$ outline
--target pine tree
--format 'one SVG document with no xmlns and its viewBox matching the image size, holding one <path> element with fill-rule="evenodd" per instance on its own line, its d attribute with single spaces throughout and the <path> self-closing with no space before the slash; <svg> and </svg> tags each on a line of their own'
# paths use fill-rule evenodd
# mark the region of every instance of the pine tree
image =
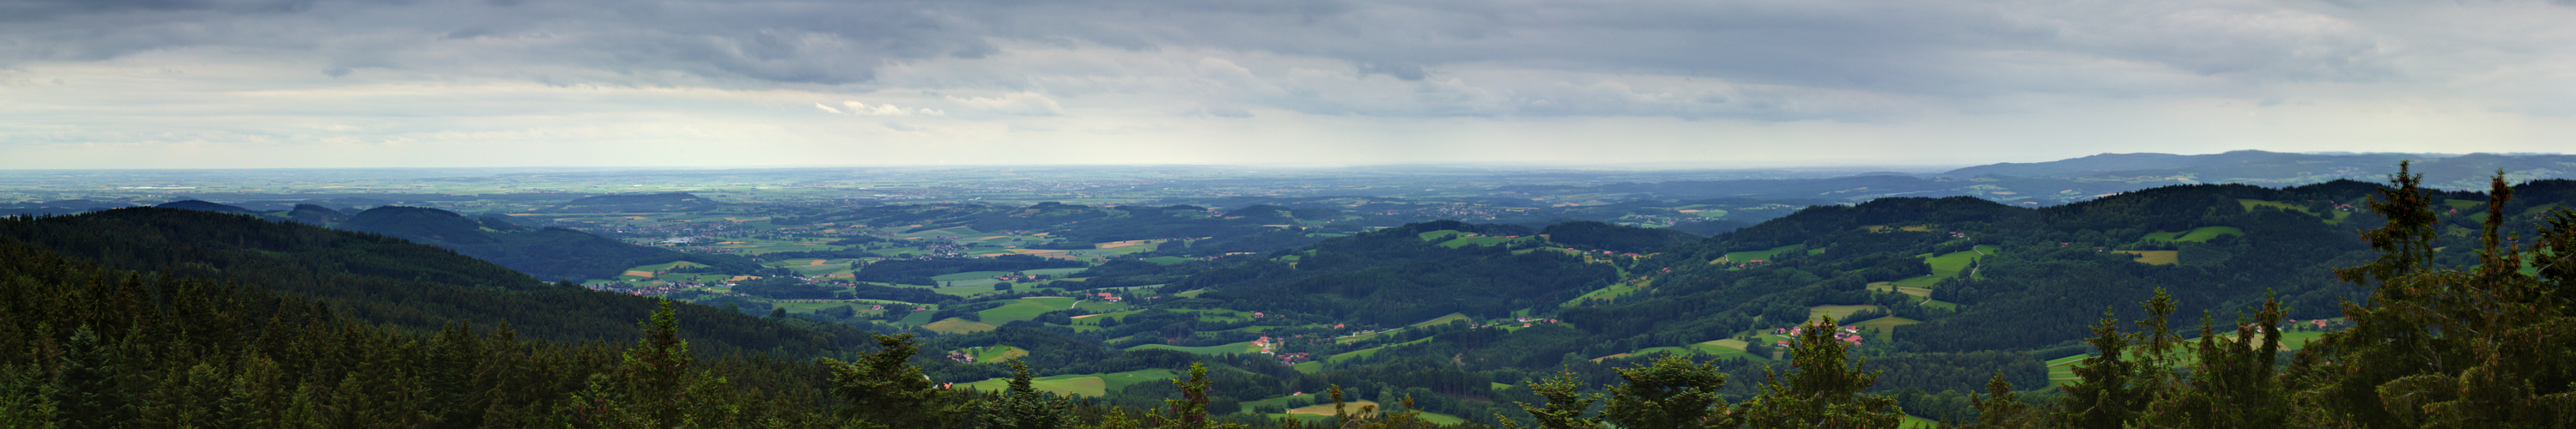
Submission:
<svg viewBox="0 0 2576 429">
<path fill-rule="evenodd" d="M 1759 428 L 1793 427 L 1834 428 L 1896 428 L 1901 423 L 1903 414 L 1895 405 L 1894 397 L 1862 394 L 1877 380 L 1878 372 L 1864 372 L 1859 368 L 1866 360 L 1850 360 L 1844 344 L 1833 335 L 1839 328 L 1830 317 L 1818 323 L 1809 324 L 1790 350 L 1794 372 L 1784 383 L 1776 372 L 1767 373 L 1764 393 L 1738 406 L 1735 417 L 1745 424 Z"/>
<path fill-rule="evenodd" d="M 691 372 L 696 358 L 686 342 L 678 337 L 677 315 L 670 301 L 663 300 L 653 315 L 638 323 L 645 336 L 624 352 L 620 363 L 613 372 L 592 377 L 586 389 L 567 404 L 583 420 L 596 427 L 694 428 L 701 427 L 724 427 L 739 417 L 741 407 L 733 398 L 722 394 L 727 380 L 710 373 Z"/>
<path fill-rule="evenodd" d="M 1529 384 L 1530 389 L 1546 400 L 1546 404 L 1536 406 L 1526 403 L 1514 403 L 1532 416 L 1541 429 L 1601 429 L 1600 418 L 1584 416 L 1592 404 L 1602 397 L 1598 394 L 1578 394 L 1583 387 L 1573 372 L 1565 371 L 1544 379 Z M 1496 419 L 1507 428 L 1517 429 L 1522 428 L 1512 420 L 1497 415 Z"/>
<path fill-rule="evenodd" d="M 1175 380 L 1174 384 L 1180 391 L 1181 399 L 1166 400 L 1166 408 L 1163 414 L 1151 416 L 1155 428 L 1162 429 L 1241 429 L 1245 425 L 1226 423 L 1214 423 L 1209 421 L 1206 414 L 1209 397 L 1207 392 L 1209 384 L 1204 363 L 1194 363 L 1189 371 L 1187 380 Z"/>
<path fill-rule="evenodd" d="M 2106 308 L 2103 318 L 2094 330 L 2096 336 L 2089 342 L 2100 354 L 2074 364 L 2072 371 L 2079 379 L 2074 383 L 2063 388 L 2058 425 L 2067 427 L 2101 429 L 2118 429 L 2131 420 L 2143 401 L 2132 382 L 2138 364 L 2123 357 L 2129 346 L 2129 338 L 2119 332 L 2114 314 Z"/>
<path fill-rule="evenodd" d="M 987 420 L 986 427 L 1000 429 L 1056 429 L 1065 427 L 1071 405 L 1069 400 L 1040 392 L 1033 388 L 1032 373 L 1022 359 L 1014 358 L 1007 362 L 1013 371 L 1008 391 L 1001 400 L 988 403 L 983 415 Z"/>
<path fill-rule="evenodd" d="M 2367 304 L 2346 303 L 2344 311 L 2355 327 L 2313 341 L 2289 371 L 2298 390 L 2296 421 L 2322 425 L 2370 427 L 2557 427 L 2576 418 L 2576 364 L 2566 357 L 2576 354 L 2576 300 L 2564 292 L 2576 280 L 2563 265 L 2576 250 L 2576 217 L 2561 209 L 2549 214 L 2532 250 L 2507 245 L 2502 229 L 2512 192 L 2500 171 L 2493 177 L 2478 251 L 2479 265 L 2464 269 L 2437 269 L 2430 264 L 2439 220 L 2431 211 L 2432 196 L 2418 188 L 2420 179 L 2401 165 L 2382 201 L 2371 202 L 2372 210 L 2388 217 L 2388 224 L 2364 234 L 2383 255 L 2373 263 L 2337 271 L 2344 280 L 2378 287 Z"/>
<path fill-rule="evenodd" d="M 2277 299 L 2267 299 L 2261 310 L 2250 319 L 2239 318 L 2234 338 L 2228 339 L 2216 332 L 2205 318 L 2196 350 L 2197 357 L 2187 383 L 2164 383 L 2171 388 L 2146 407 L 2150 413 L 2142 419 L 2148 425 L 2166 427 L 2283 427 L 2288 416 L 2287 396 L 2278 389 L 2275 362 L 2281 349 L 2280 328 L 2284 310 Z"/>
<path fill-rule="evenodd" d="M 51 390 L 57 414 L 64 429 L 102 429 L 118 427 L 131 420 L 128 398 L 116 381 L 116 376 L 123 371 L 113 366 L 114 357 L 112 351 L 89 325 L 79 325 L 70 339 L 56 371 Z"/>
<path fill-rule="evenodd" d="M 832 372 L 833 392 L 848 402 L 844 409 L 848 426 L 860 428 L 924 428 L 947 427 L 961 414 L 961 407 L 948 401 L 949 393 L 937 386 L 908 361 L 920 350 L 910 333 L 895 336 L 876 335 L 880 350 L 862 356 L 858 362 L 848 363 L 825 360 Z"/>
<path fill-rule="evenodd" d="M 2025 428 L 2034 428 L 2045 427 L 2044 415 L 2034 412 L 2029 405 L 2020 401 L 2018 395 L 2012 389 L 2012 384 L 2006 380 L 2002 372 L 1998 371 L 1988 384 L 1988 395 L 1982 399 L 1971 394 L 1970 401 L 1978 413 L 1976 423 L 1963 426 L 1967 428 L 1990 429 Z"/>
<path fill-rule="evenodd" d="M 1603 420 L 1623 428 L 1660 428 L 1735 427 L 1727 412 L 1727 405 L 1717 392 L 1726 384 L 1726 376 L 1715 367 L 1715 362 L 1697 363 L 1680 354 L 1667 354 L 1651 363 L 1633 368 L 1620 368 L 1615 371 L 1626 383 L 1611 389 L 1607 405 L 1602 414 Z"/>
<path fill-rule="evenodd" d="M 23 428 L 52 428 L 56 419 L 53 403 L 42 393 L 47 383 L 42 380 L 42 369 L 34 365 L 0 365 L 0 427 Z"/>
</svg>

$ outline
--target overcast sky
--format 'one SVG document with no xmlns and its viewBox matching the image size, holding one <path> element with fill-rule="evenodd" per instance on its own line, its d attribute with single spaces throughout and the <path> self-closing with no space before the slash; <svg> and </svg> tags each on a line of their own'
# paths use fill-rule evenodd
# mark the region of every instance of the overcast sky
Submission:
<svg viewBox="0 0 2576 429">
<path fill-rule="evenodd" d="M 0 0 L 0 168 L 156 168 L 444 166 L 1043 164 L 1355 164 L 1457 162 L 1690 165 L 1715 168 L 2033 162 L 2108 152 L 2207 153 L 2225 151 L 2567 152 L 2576 122 L 2576 1 L 2156 1 L 1730 0 L 1593 2 L 1496 0 L 1291 1 L 1287 0 L 1012 1 L 300 0 Z"/>
</svg>

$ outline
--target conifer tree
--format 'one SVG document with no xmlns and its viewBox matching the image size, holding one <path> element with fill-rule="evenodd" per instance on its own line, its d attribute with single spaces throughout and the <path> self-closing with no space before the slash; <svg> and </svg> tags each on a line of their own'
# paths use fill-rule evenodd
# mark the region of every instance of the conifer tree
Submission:
<svg viewBox="0 0 2576 429">
<path fill-rule="evenodd" d="M 53 428 L 55 419 L 54 407 L 51 401 L 42 394 L 46 383 L 42 378 L 42 369 L 34 365 L 0 365 L 0 427 L 27 428 Z"/>
<path fill-rule="evenodd" d="M 987 403 L 983 415 L 987 420 L 986 427 L 1000 429 L 1058 429 L 1066 426 L 1070 404 L 1069 400 L 1040 392 L 1033 388 L 1032 373 L 1022 359 L 1014 358 L 1007 362 L 1013 371 L 1008 390 L 1001 400 Z"/>
<path fill-rule="evenodd" d="M 1987 385 L 1988 395 L 1982 398 L 1971 395 L 1971 403 L 1978 412 L 1977 422 L 1962 427 L 1982 429 L 2034 428 L 2044 427 L 2043 416 L 2031 409 L 2029 405 L 2020 401 L 2017 393 L 2012 390 L 2012 384 L 2006 380 L 2002 372 L 1998 371 Z"/>
<path fill-rule="evenodd" d="M 1328 390 L 1329 397 L 1334 403 L 1335 429 L 1407 429 L 1430 428 L 1438 426 L 1420 418 L 1422 411 L 1415 409 L 1415 403 L 1410 395 L 1403 396 L 1398 402 L 1405 410 L 1401 412 L 1383 412 L 1380 406 L 1364 404 L 1352 409 L 1346 401 L 1345 394 L 1338 385 L 1331 385 Z M 1291 422 L 1283 420 L 1282 427 L 1288 427 Z"/>
<path fill-rule="evenodd" d="M 2134 417 L 2135 410 L 2145 402 L 2132 382 L 2133 376 L 2137 374 L 2137 363 L 2127 360 L 2124 354 L 2129 349 L 2129 338 L 2119 332 L 2114 314 L 2105 308 L 2104 316 L 2093 332 L 2097 335 L 2089 342 L 2100 354 L 2074 364 L 2072 371 L 2079 379 L 2074 383 L 2063 388 L 2058 425 L 2065 427 L 2096 429 L 2119 429 Z"/>
<path fill-rule="evenodd" d="M 1777 372 L 1768 372 L 1764 393 L 1738 406 L 1735 417 L 1744 424 L 1759 428 L 1792 427 L 1835 428 L 1897 428 L 1904 414 L 1895 406 L 1895 399 L 1888 396 L 1862 394 L 1877 380 L 1878 372 L 1863 372 L 1859 367 L 1866 361 L 1850 359 L 1844 344 L 1834 336 L 1839 328 L 1829 316 L 1820 322 L 1807 325 L 1790 350 L 1793 367 L 1797 372 L 1789 376 L 1785 384 Z"/>
<path fill-rule="evenodd" d="M 1611 388 L 1607 405 L 1602 414 L 1603 420 L 1622 428 L 1730 428 L 1736 426 L 1728 414 L 1727 406 L 1717 391 L 1726 384 L 1726 376 L 1715 367 L 1715 362 L 1695 363 L 1687 357 L 1677 354 L 1667 354 L 1651 363 L 1634 368 L 1622 368 L 1615 370 L 1626 384 Z"/>
<path fill-rule="evenodd" d="M 1175 380 L 1174 383 L 1181 393 L 1181 399 L 1166 400 L 1166 408 L 1163 414 L 1151 416 L 1155 428 L 1162 429 L 1241 429 L 1245 425 L 1226 423 L 1214 423 L 1208 420 L 1206 414 L 1209 397 L 1207 392 L 1209 384 L 1204 363 L 1193 363 L 1189 371 L 1187 380 Z"/>
<path fill-rule="evenodd" d="M 1529 388 L 1547 401 L 1543 406 L 1524 403 L 1514 403 L 1532 416 L 1541 429 L 1597 429 L 1602 427 L 1598 417 L 1585 417 L 1592 403 L 1600 399 L 1600 394 L 1581 394 L 1582 384 L 1571 371 L 1564 371 L 1553 376 L 1530 383 Z M 1505 428 L 1520 429 L 1519 425 L 1512 420 L 1497 415 L 1497 419 Z"/>
<path fill-rule="evenodd" d="M 679 339 L 676 313 L 669 300 L 663 300 L 653 315 L 638 324 L 645 335 L 637 344 L 624 352 L 620 363 L 613 372 L 592 377 L 587 389 L 572 402 L 583 419 L 597 427 L 693 428 L 724 426 L 739 417 L 740 405 L 721 393 L 727 381 L 710 373 L 691 373 L 695 358 L 685 340 Z M 404 380 L 397 392 L 410 391 L 412 380 Z M 408 399 L 412 396 L 406 394 L 395 399 Z"/>
<path fill-rule="evenodd" d="M 910 334 L 890 335 L 875 335 L 881 350 L 861 356 L 860 361 L 847 363 L 827 359 L 826 364 L 832 371 L 833 393 L 849 402 L 844 408 L 849 428 L 924 428 L 947 427 L 962 413 L 961 406 L 949 403 L 949 393 L 935 384 L 908 361 L 920 350 Z"/>
<path fill-rule="evenodd" d="M 2142 419 L 2147 425 L 2163 427 L 2283 427 L 2288 416 L 2287 398 L 2277 387 L 2275 365 L 2281 347 L 2280 326 L 2284 311 L 2277 299 L 2267 299 L 2259 312 L 2250 319 L 2239 318 L 2232 340 L 2216 332 L 2205 319 L 2195 351 L 2196 358 L 2188 381 L 2163 383 L 2170 390 L 2160 394 L 2147 406 L 2148 414 Z"/>
<path fill-rule="evenodd" d="M 2567 261 L 2576 248 L 2576 217 L 2561 209 L 2548 214 L 2532 250 L 2509 244 L 2502 231 L 2512 193 L 2500 170 L 2491 180 L 2487 211 L 2477 250 L 2479 265 L 2464 269 L 2439 269 L 2431 265 L 2439 218 L 2432 212 L 2433 196 L 2419 188 L 2420 178 L 2401 165 L 2382 201 L 2372 201 L 2370 208 L 2388 218 L 2387 225 L 2363 234 L 2383 256 L 2370 264 L 2337 270 L 2343 280 L 2377 288 L 2367 304 L 2346 303 L 2344 310 L 2354 327 L 2313 341 L 2290 370 L 2300 422 L 2353 427 L 2558 427 L 2576 417 L 2576 363 L 2566 357 L 2576 354 L 2576 313 L 2571 313 Z"/>
<path fill-rule="evenodd" d="M 50 388 L 58 417 L 64 429 L 103 429 L 117 427 L 130 419 L 129 399 L 115 381 L 121 370 L 112 366 L 115 359 L 109 347 L 89 325 L 78 325 L 67 344 Z"/>
</svg>

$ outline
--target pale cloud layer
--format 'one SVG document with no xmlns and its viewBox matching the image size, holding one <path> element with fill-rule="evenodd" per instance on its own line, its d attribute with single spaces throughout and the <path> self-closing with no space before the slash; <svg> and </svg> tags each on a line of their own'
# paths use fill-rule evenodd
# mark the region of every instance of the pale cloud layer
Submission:
<svg viewBox="0 0 2576 429">
<path fill-rule="evenodd" d="M 2576 25 L 2576 7 L 2548 1 L 1620 1 L 1153 1 L 111 0 L 0 0 L 0 154 L 0 168 L 610 165 L 1541 162 L 1546 163 L 1702 162 L 1714 167 L 1826 164 L 1954 164 L 2044 160 L 2107 152 L 2326 151 L 2565 152 L 2576 132 Z"/>
</svg>

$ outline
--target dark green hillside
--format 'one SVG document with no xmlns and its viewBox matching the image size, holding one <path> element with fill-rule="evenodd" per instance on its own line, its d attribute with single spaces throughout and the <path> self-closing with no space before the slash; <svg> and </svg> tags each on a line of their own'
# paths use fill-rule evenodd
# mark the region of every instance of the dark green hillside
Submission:
<svg viewBox="0 0 2576 429">
<path fill-rule="evenodd" d="M 254 211 L 240 207 L 197 200 L 181 200 L 158 205 L 155 207 L 189 210 L 234 213 L 255 213 Z"/>
<path fill-rule="evenodd" d="M 446 249 L 410 243 L 403 239 L 230 214 L 154 208 L 131 208 L 68 216 L 0 220 L 0 236 L 122 270 L 157 271 L 169 276 L 197 276 L 256 285 L 324 302 L 366 321 L 425 329 L 466 322 L 492 327 L 505 321 L 533 337 L 563 340 L 630 339 L 638 335 L 631 319 L 650 312 L 654 299 L 556 285 Z M 860 337 L 855 329 L 821 326 L 799 329 L 711 307 L 681 306 L 681 316 L 694 321 L 686 335 L 708 351 L 777 351 L 807 355 L 837 350 Z"/>
<path fill-rule="evenodd" d="M 1578 221 L 1551 225 L 1538 232 L 1548 236 L 1549 241 L 1562 244 L 1622 252 L 1651 252 L 1673 245 L 1697 241 L 1703 237 L 1691 233 L 1667 229 L 1654 229 L 1630 227 L 1591 221 Z"/>
<path fill-rule="evenodd" d="M 1514 310 L 1563 301 L 1618 280 L 1618 269 L 1606 264 L 1595 264 L 1562 251 L 1537 249 L 1533 246 L 1471 245 L 1448 247 L 1424 238 L 1424 234 L 1473 233 L 1494 236 L 1533 234 L 1527 228 L 1505 225 L 1479 225 L 1444 220 L 1390 228 L 1355 236 L 1331 239 L 1305 248 L 1278 252 L 1275 256 L 1297 256 L 1293 263 L 1283 260 L 1255 261 L 1207 271 L 1178 284 L 1178 288 L 1211 288 L 1203 298 L 1233 302 L 1232 307 L 1321 314 L 1369 324 L 1410 323 L 1457 312 L 1481 318 L 1502 317 Z"/>
<path fill-rule="evenodd" d="M 670 193 L 638 194 L 615 194 L 594 196 L 575 199 L 553 207 L 553 211 L 568 212 L 599 213 L 622 212 L 678 212 L 708 210 L 717 207 L 719 203 L 686 192 L 672 192 Z"/>
<path fill-rule="evenodd" d="M 366 210 L 335 226 L 344 229 L 388 235 L 446 248 L 546 279 L 614 278 L 625 268 L 684 260 L 715 266 L 723 272 L 749 274 L 759 270 L 757 264 L 736 256 L 691 254 L 665 249 L 631 244 L 578 231 L 558 228 L 530 229 L 494 219 L 476 220 L 443 210 L 413 207 L 384 206 Z"/>
<path fill-rule="evenodd" d="M 351 215 L 322 206 L 307 204 L 297 204 L 285 214 L 286 218 L 299 222 L 317 225 L 326 225 L 346 220 Z"/>
</svg>

